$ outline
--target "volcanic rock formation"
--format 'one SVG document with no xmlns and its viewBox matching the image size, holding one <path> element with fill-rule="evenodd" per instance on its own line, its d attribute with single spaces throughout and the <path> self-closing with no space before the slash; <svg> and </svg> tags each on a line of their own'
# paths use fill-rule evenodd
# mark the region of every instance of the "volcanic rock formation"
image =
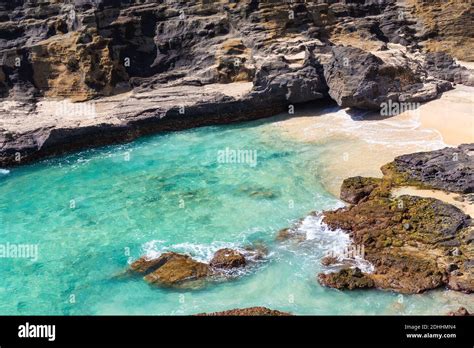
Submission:
<svg viewBox="0 0 474 348">
<path fill-rule="evenodd" d="M 472 19 L 472 11 L 461 1 L 414 1 L 398 2 L 394 0 L 261 1 L 255 0 L 213 1 L 64 0 L 46 1 L 0 1 L 0 166 L 23 164 L 47 156 L 92 146 L 127 141 L 148 133 L 255 119 L 294 109 L 295 104 L 333 98 L 343 107 L 379 109 L 384 102 L 423 102 L 437 97 L 454 83 L 473 85 L 472 72 L 458 65 L 449 54 L 465 60 L 472 60 L 472 27 L 459 25 Z"/>
</svg>

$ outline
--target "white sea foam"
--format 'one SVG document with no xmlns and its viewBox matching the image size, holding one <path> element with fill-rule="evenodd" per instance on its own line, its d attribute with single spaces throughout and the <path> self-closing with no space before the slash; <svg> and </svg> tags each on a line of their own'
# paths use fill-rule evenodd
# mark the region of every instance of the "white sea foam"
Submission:
<svg viewBox="0 0 474 348">
<path fill-rule="evenodd" d="M 373 272 L 374 268 L 371 263 L 364 259 L 363 255 L 348 255 L 347 250 L 354 246 L 351 238 L 348 233 L 340 229 L 332 230 L 324 223 L 322 214 L 317 215 L 310 215 L 303 219 L 303 220 L 295 232 L 304 234 L 306 236 L 306 240 L 317 248 L 319 257 L 327 255 L 331 255 L 337 258 L 339 262 L 335 265 L 349 264 L 353 267 L 358 267 L 364 272 L 368 273 Z"/>
<path fill-rule="evenodd" d="M 0 175 L 7 175 L 11 172 L 9 170 L 0 168 Z"/>
<path fill-rule="evenodd" d="M 146 243 L 142 247 L 145 255 L 150 258 L 156 258 L 163 253 L 173 251 L 179 253 L 186 254 L 191 256 L 198 261 L 206 263 L 210 261 L 217 250 L 224 248 L 230 248 L 244 252 L 237 243 L 215 241 L 209 244 L 193 243 L 188 242 L 169 245 L 164 240 L 153 240 Z"/>
<path fill-rule="evenodd" d="M 238 243 L 225 242 L 217 241 L 207 244 L 185 242 L 170 245 L 162 240 L 152 240 L 142 245 L 144 255 L 151 259 L 159 257 L 162 253 L 174 251 L 181 254 L 185 254 L 200 262 L 209 263 L 217 250 L 224 248 L 229 248 L 241 252 L 248 261 L 252 261 L 252 264 L 247 267 L 227 270 L 222 269 L 219 276 L 214 280 L 221 280 L 227 277 L 238 277 L 251 274 L 255 271 L 255 267 L 263 266 L 267 260 L 272 254 L 270 253 L 263 258 L 259 257 L 258 254 L 244 249 Z"/>
</svg>

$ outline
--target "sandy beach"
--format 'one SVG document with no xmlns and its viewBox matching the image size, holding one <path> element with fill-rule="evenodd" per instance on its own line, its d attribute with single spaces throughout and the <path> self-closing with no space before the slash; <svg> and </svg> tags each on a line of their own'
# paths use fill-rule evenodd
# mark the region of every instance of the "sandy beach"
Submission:
<svg viewBox="0 0 474 348">
<path fill-rule="evenodd" d="M 352 113 L 336 108 L 307 108 L 295 110 L 296 117 L 287 118 L 282 114 L 282 120 L 275 123 L 275 127 L 285 138 L 298 141 L 324 144 L 331 141 L 334 145 L 324 150 L 321 160 L 327 165 L 319 174 L 326 188 L 335 196 L 339 196 L 339 190 L 343 179 L 354 175 L 381 177 L 380 167 L 397 156 L 409 153 L 434 150 L 448 146 L 456 146 L 460 144 L 474 142 L 474 87 L 458 86 L 455 89 L 447 92 L 440 98 L 422 105 L 414 111 L 403 113 L 392 117 L 384 118 L 378 114 L 367 112 Z"/>
<path fill-rule="evenodd" d="M 420 107 L 420 115 L 421 127 L 430 129 L 434 129 L 440 132 L 444 142 L 448 145 L 456 146 L 463 143 L 470 143 L 474 141 L 474 87 L 470 87 L 459 85 L 454 90 L 444 93 L 440 98 L 427 103 Z"/>
</svg>

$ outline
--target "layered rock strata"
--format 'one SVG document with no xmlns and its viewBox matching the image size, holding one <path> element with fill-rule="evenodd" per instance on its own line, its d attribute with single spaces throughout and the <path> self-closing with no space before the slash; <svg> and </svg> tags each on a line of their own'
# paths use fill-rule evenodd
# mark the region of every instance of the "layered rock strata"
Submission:
<svg viewBox="0 0 474 348">
<path fill-rule="evenodd" d="M 26 163 L 45 157 L 88 147 L 133 140 L 142 134 L 256 119 L 294 110 L 295 104 L 333 99 L 342 107 L 377 109 L 385 102 L 416 103 L 436 98 L 453 83 L 474 84 L 471 71 L 456 64 L 449 54 L 426 49 L 428 39 L 442 41 L 448 38 L 470 36 L 444 19 L 426 19 L 423 6 L 394 0 L 297 1 L 291 2 L 246 0 L 236 1 L 89 1 L 85 0 L 39 1 L 0 1 L 0 167 Z M 461 19 L 466 17 L 464 5 L 452 0 L 452 6 L 444 12 L 448 18 L 459 11 Z M 442 23 L 442 29 L 433 30 L 433 23 Z M 464 55 L 455 58 L 470 59 Z"/>
</svg>

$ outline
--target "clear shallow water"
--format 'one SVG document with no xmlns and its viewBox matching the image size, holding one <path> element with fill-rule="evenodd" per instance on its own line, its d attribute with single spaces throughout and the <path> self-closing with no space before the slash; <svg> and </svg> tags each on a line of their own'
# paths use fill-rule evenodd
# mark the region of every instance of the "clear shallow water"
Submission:
<svg viewBox="0 0 474 348">
<path fill-rule="evenodd" d="M 1 258 L 0 314 L 190 314 L 259 305 L 300 314 L 364 314 L 443 313 L 452 308 L 451 294 L 441 291 L 422 295 L 400 297 L 392 293 L 376 291 L 343 292 L 322 288 L 316 281 L 320 259 L 328 248 L 347 242 L 347 236 L 337 232 L 328 232 L 317 219 L 308 220 L 305 226 L 309 232 L 309 240 L 300 245 L 275 242 L 277 231 L 314 210 L 331 209 L 342 204 L 322 187 L 319 175 L 324 166 L 317 158 L 330 144 L 319 145 L 284 141 L 269 123 L 255 122 L 242 126 L 210 127 L 144 138 L 130 144 L 91 150 L 27 166 L 0 172 L 0 244 L 33 244 L 38 246 L 38 259 L 34 261 L 23 258 Z M 176 290 L 151 287 L 139 278 L 120 277 L 129 262 L 144 254 L 157 254 L 166 250 L 185 252 L 201 260 L 209 260 L 215 250 L 223 246 L 240 247 L 256 242 L 265 244 L 270 252 L 269 258 L 250 273 L 229 282 L 213 284 L 199 290 Z M 226 148 L 257 151 L 257 164 L 253 166 L 245 163 L 218 163 L 218 153 Z"/>
</svg>

